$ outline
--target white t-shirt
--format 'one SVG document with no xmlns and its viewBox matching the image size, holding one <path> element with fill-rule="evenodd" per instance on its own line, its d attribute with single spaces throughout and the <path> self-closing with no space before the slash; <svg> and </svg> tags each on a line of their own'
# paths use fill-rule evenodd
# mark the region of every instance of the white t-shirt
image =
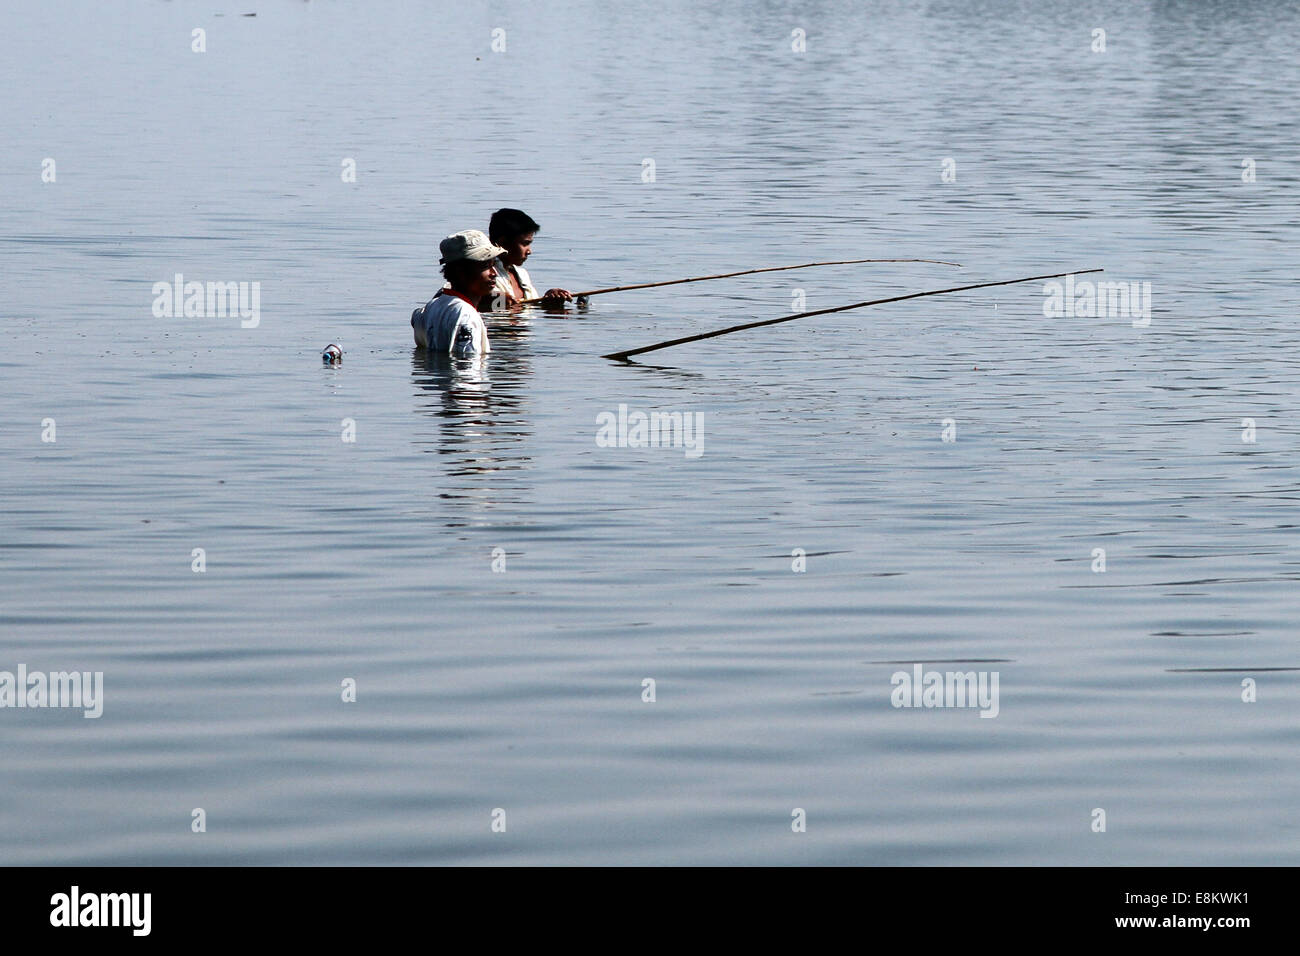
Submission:
<svg viewBox="0 0 1300 956">
<path fill-rule="evenodd" d="M 416 345 L 438 353 L 460 356 L 475 354 L 486 354 L 490 352 L 486 326 L 477 310 L 458 295 L 448 292 L 434 297 L 422 308 L 413 313 L 411 321 Z"/>
</svg>

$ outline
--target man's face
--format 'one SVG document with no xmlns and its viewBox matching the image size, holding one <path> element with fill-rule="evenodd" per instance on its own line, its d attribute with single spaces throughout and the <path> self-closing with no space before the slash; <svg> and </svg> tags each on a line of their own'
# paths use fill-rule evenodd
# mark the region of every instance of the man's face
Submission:
<svg viewBox="0 0 1300 956">
<path fill-rule="evenodd" d="M 482 262 L 475 262 L 468 272 L 468 280 L 471 285 L 470 292 L 472 297 L 480 299 L 490 294 L 495 284 L 496 274 L 493 260 L 490 259 Z"/>
<path fill-rule="evenodd" d="M 531 246 L 534 239 L 535 233 L 528 233 L 521 236 L 512 237 L 499 243 L 506 252 L 504 257 L 509 265 L 522 266 L 531 253 Z"/>
</svg>

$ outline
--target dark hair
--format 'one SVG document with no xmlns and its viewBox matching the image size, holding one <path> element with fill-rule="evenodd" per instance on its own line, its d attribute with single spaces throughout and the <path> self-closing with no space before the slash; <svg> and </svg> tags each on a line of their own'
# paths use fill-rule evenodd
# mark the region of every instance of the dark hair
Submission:
<svg viewBox="0 0 1300 956">
<path fill-rule="evenodd" d="M 497 244 L 499 239 L 508 239 L 539 231 L 540 225 L 520 209 L 504 208 L 495 212 L 491 217 L 489 225 L 489 240 Z"/>
</svg>

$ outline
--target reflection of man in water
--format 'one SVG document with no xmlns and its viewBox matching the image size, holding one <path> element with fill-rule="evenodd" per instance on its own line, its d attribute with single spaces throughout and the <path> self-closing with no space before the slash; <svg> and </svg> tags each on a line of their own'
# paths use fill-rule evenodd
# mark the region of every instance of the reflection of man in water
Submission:
<svg viewBox="0 0 1300 956">
<path fill-rule="evenodd" d="M 509 336 L 497 344 L 502 354 L 493 362 L 482 356 L 457 357 L 421 349 L 413 349 L 411 369 L 415 410 L 431 417 L 429 427 L 417 428 L 414 441 L 421 451 L 438 456 L 429 482 L 442 499 L 465 499 L 476 502 L 484 508 L 529 503 L 532 494 L 520 495 L 532 485 L 531 451 L 532 430 L 525 414 L 525 382 L 532 374 L 525 342 Z M 463 523 L 463 512 L 453 523 Z"/>
</svg>

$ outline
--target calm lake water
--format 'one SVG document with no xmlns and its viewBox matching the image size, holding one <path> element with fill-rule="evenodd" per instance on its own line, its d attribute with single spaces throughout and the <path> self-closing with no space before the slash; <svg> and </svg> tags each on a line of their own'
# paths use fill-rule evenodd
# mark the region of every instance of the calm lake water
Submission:
<svg viewBox="0 0 1300 956">
<path fill-rule="evenodd" d="M 7 345 L 0 359 L 0 670 L 104 672 L 103 711 L 0 708 L 0 862 L 8 864 L 1299 864 L 1300 377 L 1296 315 L 1300 11 L 1293 3 L 946 3 L 360 3 L 242 3 L 38 4 L 10 9 L 0 41 L 0 307 Z M 528 265 L 538 285 L 579 289 L 822 259 L 917 256 L 963 263 L 842 266 L 595 297 L 589 311 L 489 318 L 494 352 L 481 368 L 427 361 L 413 350 L 409 313 L 439 286 L 437 240 L 518 205 L 543 224 Z M 1109 279 L 1151 283 L 1150 325 L 1123 315 L 1045 318 L 1041 281 L 811 318 L 613 363 L 602 353 L 743 322 L 807 310 L 946 286 L 1100 267 Z M 998 674 L 999 710 L 893 707 L 893 674 L 923 669 Z M 153 287 L 174 277 L 261 284 L 256 327 L 235 316 L 156 317 Z M 703 451 L 598 445 L 597 419 L 620 408 L 701 415 Z M 331 341 L 347 352 L 337 369 L 318 358 Z"/>
</svg>

